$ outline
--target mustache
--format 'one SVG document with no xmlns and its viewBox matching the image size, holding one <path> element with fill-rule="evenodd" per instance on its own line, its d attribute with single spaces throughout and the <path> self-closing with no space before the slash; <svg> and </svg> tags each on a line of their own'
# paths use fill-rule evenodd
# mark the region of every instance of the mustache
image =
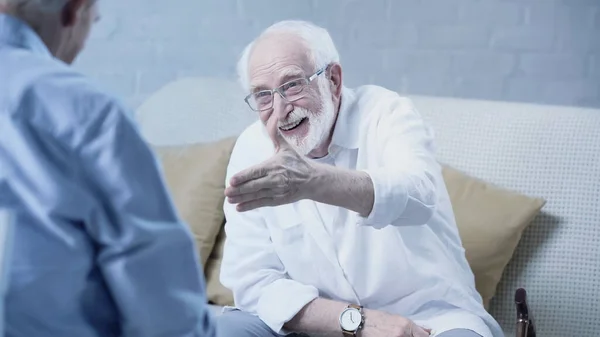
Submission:
<svg viewBox="0 0 600 337">
<path fill-rule="evenodd" d="M 278 123 L 278 127 L 281 127 L 295 122 L 301 119 L 308 117 L 312 114 L 308 109 L 302 108 L 295 108 L 293 111 L 288 114 L 284 120 L 280 120 Z"/>
</svg>

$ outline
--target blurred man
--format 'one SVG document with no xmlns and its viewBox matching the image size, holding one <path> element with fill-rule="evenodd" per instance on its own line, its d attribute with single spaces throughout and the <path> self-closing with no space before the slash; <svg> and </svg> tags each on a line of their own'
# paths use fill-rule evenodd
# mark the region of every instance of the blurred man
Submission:
<svg viewBox="0 0 600 337">
<path fill-rule="evenodd" d="M 92 337 L 213 336 L 215 329 L 206 308 L 202 273 L 190 234 L 178 217 L 163 183 L 155 158 L 118 102 L 96 88 L 68 66 L 83 48 L 93 22 L 99 19 L 94 0 L 0 0 L 0 208 L 9 208 L 16 218 L 11 265 L 8 276 L 9 287 L 6 300 L 6 337 Z"/>
<path fill-rule="evenodd" d="M 432 335 L 446 337 L 503 336 L 499 325 L 484 309 L 465 256 L 440 168 L 434 156 L 434 140 L 430 130 L 409 100 L 379 86 L 363 86 L 354 90 L 344 87 L 338 53 L 327 31 L 307 22 L 280 22 L 269 28 L 247 47 L 238 66 L 243 85 L 249 93 L 245 100 L 261 119 L 246 129 L 238 140 L 229 163 L 225 205 L 227 237 L 221 273 L 222 283 L 233 291 L 237 310 L 226 311 L 217 324 L 227 335 L 239 337 L 278 336 L 293 332 L 370 337 L 420 337 Z"/>
</svg>

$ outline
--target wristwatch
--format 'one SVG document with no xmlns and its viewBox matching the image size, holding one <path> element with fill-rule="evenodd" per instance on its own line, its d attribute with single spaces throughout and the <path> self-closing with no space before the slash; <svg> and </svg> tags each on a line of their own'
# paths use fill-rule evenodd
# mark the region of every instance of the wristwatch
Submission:
<svg viewBox="0 0 600 337">
<path fill-rule="evenodd" d="M 364 324 L 364 319 L 363 308 L 364 307 L 352 304 L 350 304 L 341 312 L 339 319 L 341 329 L 343 334 L 347 336 L 356 336 L 358 331 L 362 328 Z"/>
</svg>

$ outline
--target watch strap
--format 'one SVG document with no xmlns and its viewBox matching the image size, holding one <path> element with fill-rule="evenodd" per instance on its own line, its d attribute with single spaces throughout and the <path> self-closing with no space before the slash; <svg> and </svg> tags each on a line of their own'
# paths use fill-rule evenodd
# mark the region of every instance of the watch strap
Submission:
<svg viewBox="0 0 600 337">
<path fill-rule="evenodd" d="M 349 304 L 348 307 L 350 308 L 354 308 L 362 312 L 363 306 L 353 304 Z"/>
</svg>

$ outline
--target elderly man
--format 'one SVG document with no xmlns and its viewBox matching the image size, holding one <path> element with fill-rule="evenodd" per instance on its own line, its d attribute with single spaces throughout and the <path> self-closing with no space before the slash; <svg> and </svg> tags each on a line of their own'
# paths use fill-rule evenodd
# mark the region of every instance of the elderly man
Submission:
<svg viewBox="0 0 600 337">
<path fill-rule="evenodd" d="M 205 305 L 204 286 L 191 235 L 175 212 L 153 155 L 117 100 L 98 90 L 85 78 L 68 67 L 83 47 L 93 22 L 99 18 L 95 0 L 0 0 L 0 209 L 10 209 L 15 219 L 12 259 L 8 276 L 9 286 L 5 304 L 6 328 L 2 335 L 9 337 L 90 337 L 215 336 L 215 327 Z"/>
<path fill-rule="evenodd" d="M 221 274 L 221 282 L 233 291 L 236 308 L 225 311 L 218 324 L 227 336 L 278 336 L 295 333 L 381 337 L 437 336 L 446 337 L 503 336 L 499 325 L 484 309 L 462 247 L 440 168 L 434 157 L 432 133 L 409 100 L 381 87 L 363 86 L 353 90 L 345 87 L 338 54 L 329 34 L 323 29 L 306 22 L 286 21 L 271 26 L 246 48 L 238 66 L 242 82 L 249 93 L 245 100 L 261 118 L 240 135 L 230 160 L 225 205 L 227 237 Z"/>
</svg>

